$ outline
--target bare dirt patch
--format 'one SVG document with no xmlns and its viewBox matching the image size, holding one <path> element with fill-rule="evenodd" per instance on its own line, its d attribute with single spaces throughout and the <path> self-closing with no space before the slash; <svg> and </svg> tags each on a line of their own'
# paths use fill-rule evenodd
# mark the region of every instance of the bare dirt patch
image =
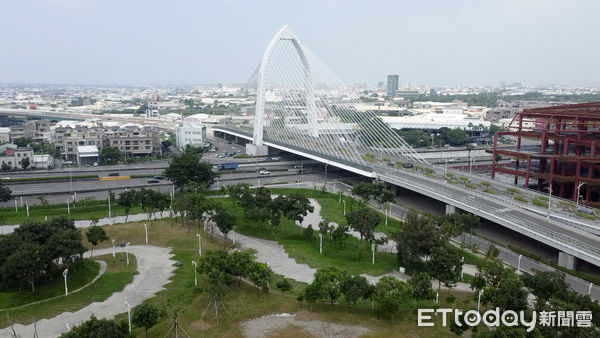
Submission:
<svg viewBox="0 0 600 338">
<path fill-rule="evenodd" d="M 284 313 L 268 315 L 246 321 L 241 326 L 242 332 L 244 336 L 249 338 L 270 337 L 287 337 L 291 336 L 298 337 L 321 337 L 325 338 L 344 337 L 359 337 L 370 332 L 368 328 L 356 325 L 343 325 L 315 319 L 305 319 L 305 314 L 298 315 Z"/>
<path fill-rule="evenodd" d="M 189 324 L 191 328 L 192 328 L 199 331 L 203 331 L 207 330 L 212 327 L 211 325 L 207 323 L 202 320 L 198 320 Z"/>
</svg>

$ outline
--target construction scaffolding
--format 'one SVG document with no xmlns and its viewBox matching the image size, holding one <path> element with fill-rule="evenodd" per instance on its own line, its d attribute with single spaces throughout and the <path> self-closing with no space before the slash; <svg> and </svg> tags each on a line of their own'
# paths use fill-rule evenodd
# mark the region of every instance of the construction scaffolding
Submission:
<svg viewBox="0 0 600 338">
<path fill-rule="evenodd" d="M 520 176 L 524 179 L 524 186 L 533 188 L 575 201 L 579 198 L 588 205 L 600 208 L 600 158 L 597 153 L 600 139 L 600 102 L 593 103 L 573 104 L 558 106 L 526 109 L 516 114 L 506 131 L 494 134 L 492 178 L 498 173 L 514 175 L 516 185 Z M 498 148 L 498 141 L 506 136 L 516 136 L 516 150 L 507 150 Z M 497 163 L 498 156 L 514 159 L 514 166 L 508 166 Z M 539 141 L 522 147 L 524 139 Z"/>
</svg>

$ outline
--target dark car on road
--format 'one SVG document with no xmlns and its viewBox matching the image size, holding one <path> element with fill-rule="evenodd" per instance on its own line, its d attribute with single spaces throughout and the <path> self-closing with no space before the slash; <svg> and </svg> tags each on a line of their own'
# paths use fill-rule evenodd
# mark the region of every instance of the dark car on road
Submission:
<svg viewBox="0 0 600 338">
<path fill-rule="evenodd" d="M 153 179 L 158 180 L 163 180 L 166 178 L 163 176 L 156 176 L 154 177 L 153 178 Z"/>
<path fill-rule="evenodd" d="M 152 178 L 153 179 L 149 179 L 148 178 L 147 183 L 159 183 L 159 180 Z"/>
<path fill-rule="evenodd" d="M 118 172 L 112 172 L 114 173 L 109 173 L 108 176 L 111 177 L 120 176 Z"/>
</svg>

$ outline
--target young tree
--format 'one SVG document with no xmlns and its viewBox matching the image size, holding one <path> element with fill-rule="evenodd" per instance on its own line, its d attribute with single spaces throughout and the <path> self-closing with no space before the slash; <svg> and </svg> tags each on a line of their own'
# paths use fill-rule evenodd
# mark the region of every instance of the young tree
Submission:
<svg viewBox="0 0 600 338">
<path fill-rule="evenodd" d="M 93 250 L 95 246 L 101 242 L 102 242 L 109 239 L 106 233 L 102 227 L 96 226 L 92 226 L 87 230 L 86 235 L 88 242 L 92 243 L 91 258 L 93 255 Z"/>
<path fill-rule="evenodd" d="M 236 223 L 236 219 L 234 215 L 230 214 L 227 210 L 221 207 L 218 207 L 212 219 L 216 224 L 218 228 L 224 235 L 224 247 L 227 242 L 228 233 L 234 228 Z"/>
<path fill-rule="evenodd" d="M 432 287 L 432 279 L 430 275 L 425 272 L 421 272 L 408 280 L 408 283 L 412 289 L 412 294 L 415 299 L 420 300 L 429 300 L 435 298 L 435 292 Z"/>
<path fill-rule="evenodd" d="M 325 267 L 317 270 L 315 274 L 313 283 L 317 285 L 322 292 L 322 296 L 328 298 L 332 306 L 334 303 L 341 294 L 341 290 L 343 281 L 347 278 L 348 273 L 344 270 L 339 269 L 335 267 Z"/>
<path fill-rule="evenodd" d="M 445 245 L 441 247 L 434 247 L 431 251 L 431 258 L 428 264 L 428 270 L 434 278 L 438 279 L 438 290 L 440 289 L 442 283 L 448 288 L 448 292 L 451 287 L 455 286 L 459 279 L 462 267 L 461 256 L 456 250 L 448 245 Z"/>
<path fill-rule="evenodd" d="M 27 157 L 26 157 L 21 160 L 21 166 L 23 170 L 25 170 L 29 167 L 30 163 L 31 163 L 29 158 Z"/>
<path fill-rule="evenodd" d="M 3 171 L 7 171 L 11 170 L 11 166 L 9 165 L 4 161 L 3 160 L 0 168 Z"/>
<path fill-rule="evenodd" d="M 527 274 L 523 275 L 523 280 L 526 286 L 530 289 L 532 294 L 536 296 L 536 309 L 542 309 L 545 304 L 553 297 L 564 299 L 568 293 L 569 287 L 565 281 L 565 275 L 563 272 L 555 271 L 536 271 L 534 275 Z"/>
<path fill-rule="evenodd" d="M 5 202 L 9 200 L 12 196 L 11 197 L 12 192 L 9 188 L 2 183 L 0 181 L 0 201 Z"/>
<path fill-rule="evenodd" d="M 366 204 L 373 195 L 374 193 L 374 187 L 372 183 L 370 182 L 361 182 L 353 187 L 351 193 L 360 197 L 362 201 Z"/>
<path fill-rule="evenodd" d="M 125 210 L 126 214 L 126 217 L 125 222 L 127 223 L 128 216 L 132 206 L 136 203 L 136 199 L 137 193 L 135 190 L 127 190 L 129 191 L 122 192 L 119 196 L 118 200 L 118 204 L 122 206 Z"/>
<path fill-rule="evenodd" d="M 259 295 L 259 289 L 262 289 L 266 294 L 269 290 L 269 282 L 273 277 L 273 271 L 265 263 L 253 262 L 249 265 L 248 277 L 257 288 L 257 298 Z"/>
<path fill-rule="evenodd" d="M 214 182 L 214 180 L 220 175 L 212 171 L 212 164 L 205 161 L 200 161 L 202 157 L 189 148 L 187 148 L 184 152 L 178 155 L 174 155 L 169 163 L 169 167 L 164 170 L 164 175 L 171 180 L 178 189 L 182 188 L 186 185 L 192 183 L 196 184 L 198 187 L 209 188 Z"/>
<path fill-rule="evenodd" d="M 391 276 L 383 276 L 378 282 L 375 287 L 373 297 L 373 298 L 377 304 L 378 319 L 381 311 L 388 313 L 393 317 L 400 309 L 400 305 L 408 301 L 410 298 L 411 291 L 409 286 L 405 283 Z"/>
<path fill-rule="evenodd" d="M 439 237 L 437 228 L 433 219 L 424 215 L 420 215 L 411 210 L 407 215 L 404 226 L 395 236 L 398 251 L 397 255 L 400 262 L 403 262 L 413 267 L 421 261 L 421 257 L 425 255 L 429 255 L 433 247 L 439 244 Z"/>
<path fill-rule="evenodd" d="M 351 275 L 346 277 L 343 281 L 340 290 L 343 295 L 349 308 L 351 303 L 355 307 L 357 302 L 359 298 L 364 297 L 368 294 L 369 284 L 366 278 L 362 276 Z"/>
<path fill-rule="evenodd" d="M 129 336 L 127 328 L 119 325 L 113 320 L 103 319 L 97 319 L 93 314 L 89 320 L 79 325 L 74 327 L 69 331 L 61 335 L 60 338 L 71 338 L 94 337 L 100 337 L 123 338 Z"/>
<path fill-rule="evenodd" d="M 370 242 L 374 239 L 374 230 L 377 225 L 381 222 L 381 218 L 379 214 L 375 211 L 369 208 L 363 208 L 350 212 L 346 216 L 348 225 L 354 230 L 360 233 L 361 237 L 361 241 L 363 238 Z"/>
<path fill-rule="evenodd" d="M 248 274 L 249 269 L 252 262 L 249 252 L 234 251 L 233 254 L 227 256 L 227 271 L 238 279 L 238 286 L 240 286 L 242 277 Z"/>
<path fill-rule="evenodd" d="M 485 301 L 489 300 L 495 307 L 499 307 L 503 311 L 509 310 L 518 311 L 525 310 L 527 307 L 527 296 L 528 292 L 525 288 L 524 283 L 516 273 L 510 272 L 497 287 L 486 288 L 483 295 Z"/>
<path fill-rule="evenodd" d="M 122 155 L 118 148 L 110 146 L 106 146 L 102 148 L 100 155 L 100 162 L 104 164 L 110 165 L 118 163 L 121 159 Z"/>
<path fill-rule="evenodd" d="M 332 232 L 331 230 L 331 235 L 330 235 L 333 242 L 341 246 L 343 246 L 345 242 L 349 237 L 350 236 L 347 232 L 350 228 L 346 225 L 338 225 Z"/>
<path fill-rule="evenodd" d="M 131 322 L 137 326 L 145 328 L 145 336 L 148 337 L 148 329 L 153 326 L 158 322 L 159 313 L 159 309 L 155 306 L 149 303 L 145 302 L 133 308 Z"/>
<path fill-rule="evenodd" d="M 313 212 L 314 208 L 310 203 L 310 202 L 304 195 L 298 194 L 290 194 L 285 197 L 283 207 L 284 205 L 283 213 L 285 217 L 293 221 L 301 223 L 308 212 Z"/>
<path fill-rule="evenodd" d="M 40 246 L 32 243 L 25 243 L 14 253 L 7 257 L 4 264 L 1 269 L 1 273 L 5 282 L 10 281 L 29 284 L 31 286 L 32 292 L 35 292 L 35 284 L 42 275 L 43 275 L 45 266 L 45 260 L 43 259 Z"/>
</svg>

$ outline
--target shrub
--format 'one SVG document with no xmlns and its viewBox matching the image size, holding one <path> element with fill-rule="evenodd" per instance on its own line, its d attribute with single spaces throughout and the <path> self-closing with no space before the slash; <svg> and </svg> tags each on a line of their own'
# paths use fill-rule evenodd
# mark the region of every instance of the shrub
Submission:
<svg viewBox="0 0 600 338">
<path fill-rule="evenodd" d="M 450 294 L 446 296 L 445 299 L 447 303 L 452 303 L 456 300 L 456 296 L 452 295 L 454 294 Z"/>
<path fill-rule="evenodd" d="M 535 198 L 531 200 L 534 205 L 546 208 L 548 207 L 548 203 L 546 201 L 542 200 L 538 197 Z"/>
<path fill-rule="evenodd" d="M 515 188 L 509 188 L 511 187 L 507 188 L 507 192 L 517 194 L 519 193 L 519 190 Z"/>
<path fill-rule="evenodd" d="M 468 178 L 464 177 L 459 177 L 459 181 L 460 180 L 464 182 L 468 182 L 469 181 Z"/>
<path fill-rule="evenodd" d="M 574 213 L 579 217 L 591 220 L 595 220 L 595 216 L 578 211 Z"/>
<path fill-rule="evenodd" d="M 485 187 L 490 187 L 491 185 L 491 183 L 486 181 L 482 181 L 480 184 Z"/>
<path fill-rule="evenodd" d="M 311 224 L 308 227 L 303 230 L 303 235 L 304 239 L 309 240 L 313 239 L 314 237 L 314 231 Z"/>
<path fill-rule="evenodd" d="M 237 154 L 232 157 L 234 158 L 250 158 L 252 157 L 248 154 L 244 153 L 240 154 Z"/>
<path fill-rule="evenodd" d="M 284 278 L 283 280 L 276 283 L 277 288 L 282 291 L 286 292 L 290 290 L 291 290 L 291 286 L 290 282 L 286 279 Z"/>
<path fill-rule="evenodd" d="M 529 201 L 526 198 L 520 195 L 513 195 L 514 199 L 520 202 L 524 202 L 526 203 Z"/>
<path fill-rule="evenodd" d="M 477 186 L 474 184 L 469 182 L 465 182 L 465 186 L 471 189 L 477 189 Z"/>
<path fill-rule="evenodd" d="M 483 191 L 490 194 L 496 194 L 496 191 L 492 189 L 484 189 Z"/>
</svg>

